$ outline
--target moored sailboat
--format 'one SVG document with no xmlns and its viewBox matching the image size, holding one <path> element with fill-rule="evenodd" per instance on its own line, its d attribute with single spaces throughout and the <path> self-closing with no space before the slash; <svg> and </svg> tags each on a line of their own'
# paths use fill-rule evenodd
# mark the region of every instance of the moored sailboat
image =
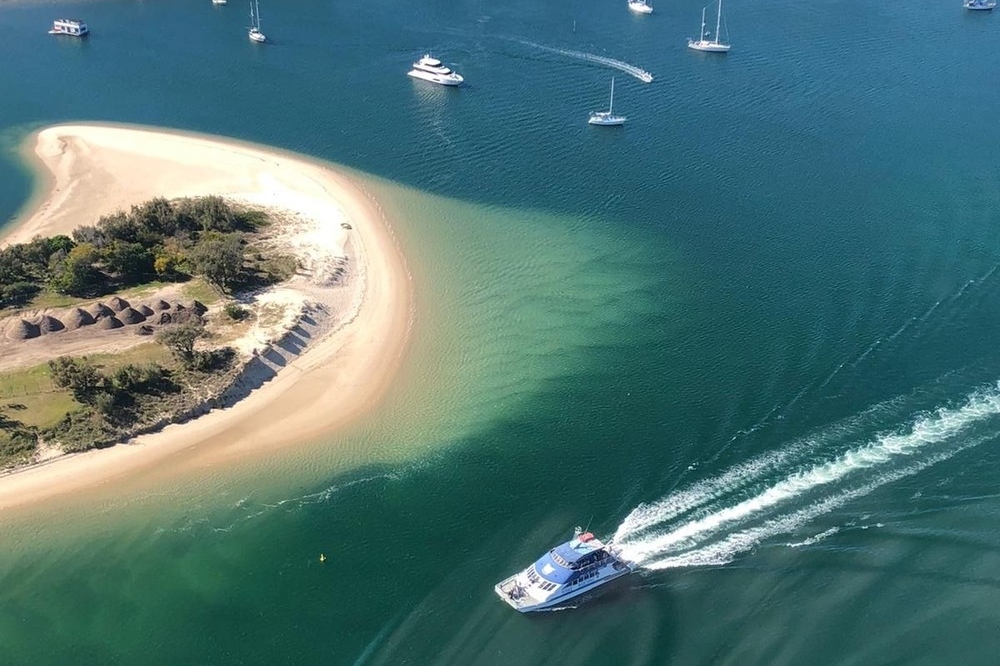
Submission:
<svg viewBox="0 0 1000 666">
<path fill-rule="evenodd" d="M 626 122 L 627 118 L 621 115 L 615 115 L 613 111 L 614 87 L 614 78 L 612 78 L 610 99 L 608 111 L 591 112 L 588 123 L 593 125 L 608 126 L 621 126 Z"/>
<path fill-rule="evenodd" d="M 262 43 L 266 41 L 266 37 L 262 32 L 260 28 L 260 21 L 259 4 L 258 0 L 253 0 L 250 4 L 250 21 L 251 23 L 248 30 L 248 36 L 250 40 L 258 43 Z"/>
<path fill-rule="evenodd" d="M 700 51 L 724 53 L 730 51 L 731 45 L 727 43 L 723 43 L 720 38 L 722 7 L 722 0 L 718 0 L 717 24 L 715 33 L 712 40 L 707 39 L 708 35 L 705 30 L 706 24 L 705 18 L 706 14 L 706 8 L 703 8 L 700 32 L 698 41 L 689 38 L 688 43 L 689 48 Z"/>
</svg>

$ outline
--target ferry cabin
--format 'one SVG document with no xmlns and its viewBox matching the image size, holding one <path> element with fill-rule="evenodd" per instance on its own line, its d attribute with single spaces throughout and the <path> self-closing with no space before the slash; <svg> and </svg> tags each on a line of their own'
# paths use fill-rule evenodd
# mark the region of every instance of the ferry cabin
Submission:
<svg viewBox="0 0 1000 666">
<path fill-rule="evenodd" d="M 49 33 L 52 34 L 61 34 L 73 36 L 83 36 L 87 34 L 89 30 L 85 22 L 78 19 L 58 19 L 53 22 L 53 26 Z"/>
</svg>

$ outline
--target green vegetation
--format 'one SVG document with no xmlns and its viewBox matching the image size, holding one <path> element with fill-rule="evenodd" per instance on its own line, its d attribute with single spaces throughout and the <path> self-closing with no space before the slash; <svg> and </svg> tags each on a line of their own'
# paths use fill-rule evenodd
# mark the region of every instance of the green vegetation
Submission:
<svg viewBox="0 0 1000 666">
<path fill-rule="evenodd" d="M 237 322 L 242 321 L 250 315 L 250 311 L 246 308 L 236 303 L 230 302 L 225 305 L 223 309 L 224 314 L 231 320 Z"/>
<path fill-rule="evenodd" d="M 99 219 L 95 225 L 78 227 L 71 237 L 38 238 L 0 250 L 0 308 L 21 307 L 33 302 L 50 306 L 72 303 L 72 298 L 95 297 L 157 280 L 163 282 L 187 281 L 194 275 L 199 275 L 223 293 L 242 286 L 257 286 L 286 279 L 296 268 L 287 257 L 264 257 L 258 252 L 251 253 L 251 260 L 247 262 L 247 251 L 254 239 L 254 233 L 268 223 L 265 212 L 236 209 L 219 196 L 174 201 L 158 198 Z"/>
<path fill-rule="evenodd" d="M 196 405 L 206 392 L 225 385 L 236 355 L 230 347 L 209 351 L 194 350 L 194 341 L 205 335 L 199 324 L 190 323 L 164 329 L 161 342 L 141 345 L 117 355 L 97 355 L 79 358 L 61 357 L 39 366 L 0 375 L 0 467 L 26 462 L 35 451 L 39 440 L 58 443 L 63 451 L 72 452 L 109 446 L 169 413 L 177 413 Z M 167 331 L 179 331 L 175 336 L 163 336 Z"/>
</svg>

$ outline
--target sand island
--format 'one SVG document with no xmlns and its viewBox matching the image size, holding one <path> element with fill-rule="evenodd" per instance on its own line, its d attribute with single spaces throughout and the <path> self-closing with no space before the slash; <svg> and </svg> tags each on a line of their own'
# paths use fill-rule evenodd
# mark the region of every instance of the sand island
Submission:
<svg viewBox="0 0 1000 666">
<path fill-rule="evenodd" d="M 44 423 L 77 412 L 95 420 L 65 383 L 65 376 L 79 377 L 82 366 L 110 387 L 159 378 L 157 361 L 163 358 L 169 375 L 183 358 L 171 358 L 164 340 L 181 329 L 198 329 L 189 373 L 177 372 L 172 392 L 184 397 L 163 401 L 159 413 L 147 413 L 123 445 L 66 455 L 87 446 L 45 439 L 0 476 L 0 510 L 104 483 L 136 471 L 162 468 L 166 459 L 204 465 L 318 438 L 359 417 L 383 396 L 405 349 L 411 318 L 410 282 L 403 259 L 379 206 L 360 183 L 322 164 L 294 155 L 225 139 L 129 127 L 81 124 L 45 128 L 27 139 L 24 153 L 47 180 L 25 214 L 0 236 L 0 249 L 42 238 L 73 238 L 75 254 L 94 245 L 106 248 L 98 256 L 109 259 L 107 226 L 133 224 L 132 218 L 159 212 L 170 219 L 195 220 L 206 210 L 227 220 L 220 230 L 175 229 L 167 244 L 201 245 L 207 257 L 224 251 L 224 239 L 241 246 L 242 271 L 261 278 L 227 287 L 223 278 L 208 279 L 182 262 L 184 279 L 163 279 L 171 269 L 168 252 L 162 250 L 150 280 L 90 297 L 35 289 L 5 303 L 0 316 L 0 424 Z M 58 242 L 43 246 L 62 277 L 67 257 Z M 68 431 L 33 427 L 31 433 Z"/>
</svg>

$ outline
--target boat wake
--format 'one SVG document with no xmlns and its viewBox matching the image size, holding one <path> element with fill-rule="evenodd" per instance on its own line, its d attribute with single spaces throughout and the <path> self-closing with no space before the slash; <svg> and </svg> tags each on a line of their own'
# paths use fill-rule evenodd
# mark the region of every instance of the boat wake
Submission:
<svg viewBox="0 0 1000 666">
<path fill-rule="evenodd" d="M 1000 415 L 1000 384 L 970 394 L 959 407 L 942 408 L 919 417 L 895 431 L 880 434 L 861 445 L 847 437 L 846 448 L 824 460 L 815 460 L 816 444 L 844 438 L 845 433 L 827 433 L 731 469 L 717 477 L 700 482 L 632 510 L 618 528 L 613 539 L 624 557 L 647 569 L 724 564 L 774 536 L 791 533 L 806 523 L 882 486 L 915 473 L 1000 434 L 993 419 Z M 822 538 L 836 532 L 827 530 Z"/>
<path fill-rule="evenodd" d="M 506 38 L 526 46 L 544 51 L 610 67 L 628 74 L 646 83 L 650 83 L 654 80 L 652 74 L 636 66 L 620 60 L 589 53 L 548 46 L 525 40 L 514 38 Z"/>
</svg>

